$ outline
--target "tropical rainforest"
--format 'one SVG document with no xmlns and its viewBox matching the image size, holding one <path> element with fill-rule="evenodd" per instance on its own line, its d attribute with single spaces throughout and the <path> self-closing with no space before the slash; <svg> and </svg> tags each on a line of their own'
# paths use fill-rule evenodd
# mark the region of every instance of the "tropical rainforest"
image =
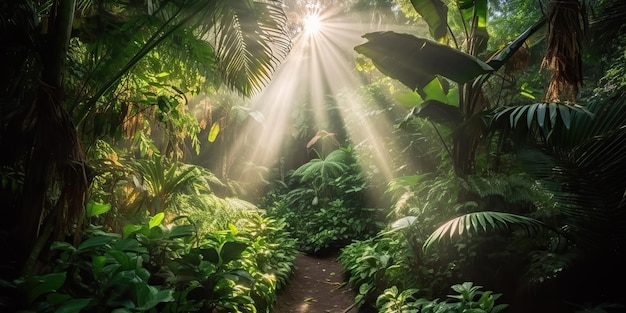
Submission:
<svg viewBox="0 0 626 313">
<path fill-rule="evenodd" d="M 4 0 L 0 2 L 0 311 L 11 312 L 271 312 L 281 290 L 288 288 L 296 254 L 336 255 L 346 273 L 345 282 L 356 290 L 355 304 L 361 312 L 625 312 L 626 207 L 626 2 L 617 0 Z"/>
</svg>

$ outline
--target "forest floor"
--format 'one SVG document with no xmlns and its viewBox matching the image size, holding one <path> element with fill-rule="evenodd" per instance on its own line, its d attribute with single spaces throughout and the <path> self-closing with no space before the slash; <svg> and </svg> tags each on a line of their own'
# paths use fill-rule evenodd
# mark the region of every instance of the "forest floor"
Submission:
<svg viewBox="0 0 626 313">
<path fill-rule="evenodd" d="M 320 258 L 300 253 L 295 260 L 295 270 L 289 282 L 278 296 L 277 302 L 271 313 L 355 313 L 359 311 L 354 305 L 354 300 L 355 294 L 346 283 L 344 285 L 344 272 L 340 264 L 335 257 L 328 257 Z"/>
</svg>

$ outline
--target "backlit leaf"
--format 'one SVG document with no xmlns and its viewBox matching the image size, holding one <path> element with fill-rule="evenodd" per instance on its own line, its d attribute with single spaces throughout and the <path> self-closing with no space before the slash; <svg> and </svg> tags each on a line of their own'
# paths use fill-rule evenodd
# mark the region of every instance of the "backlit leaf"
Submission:
<svg viewBox="0 0 626 313">
<path fill-rule="evenodd" d="M 211 127 L 211 128 L 208 135 L 208 141 L 210 142 L 214 142 L 216 139 L 220 131 L 220 126 L 219 122 L 215 122 Z"/>
<path fill-rule="evenodd" d="M 163 212 L 159 212 L 161 213 L 158 213 L 150 219 L 149 224 L 149 228 L 151 229 L 161 224 L 161 223 L 165 216 Z"/>
<path fill-rule="evenodd" d="M 410 0 L 414 8 L 420 15 L 428 25 L 431 35 L 435 40 L 440 41 L 446 37 L 448 25 L 447 22 L 447 15 L 448 7 L 440 0 Z"/>
</svg>

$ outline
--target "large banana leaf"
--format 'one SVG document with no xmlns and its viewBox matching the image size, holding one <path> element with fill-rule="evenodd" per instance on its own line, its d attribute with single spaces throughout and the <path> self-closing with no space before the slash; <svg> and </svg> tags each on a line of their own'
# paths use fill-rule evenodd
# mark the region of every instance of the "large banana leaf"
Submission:
<svg viewBox="0 0 626 313">
<path fill-rule="evenodd" d="M 440 0 L 411 0 L 412 5 L 428 25 L 431 35 L 435 40 L 440 41 L 445 38 L 448 30 L 447 17 L 448 7 Z"/>
<path fill-rule="evenodd" d="M 425 118 L 433 122 L 444 125 L 452 129 L 454 129 L 461 124 L 463 118 L 458 107 L 449 105 L 436 100 L 427 100 L 412 109 L 407 119 L 414 117 L 418 117 Z"/>
<path fill-rule="evenodd" d="M 493 68 L 484 62 L 470 55 L 438 43 L 411 35 L 387 31 L 369 33 L 362 36 L 369 41 L 354 48 L 356 51 L 371 59 L 376 67 L 383 73 L 401 82 L 413 90 L 422 88 L 436 77 L 436 75 L 440 75 L 458 83 L 465 83 L 483 74 L 492 72 Z"/>
</svg>

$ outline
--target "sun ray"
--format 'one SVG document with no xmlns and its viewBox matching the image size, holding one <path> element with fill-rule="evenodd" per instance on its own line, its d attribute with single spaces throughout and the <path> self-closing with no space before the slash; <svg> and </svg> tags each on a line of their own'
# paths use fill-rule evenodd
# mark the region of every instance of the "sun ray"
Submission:
<svg viewBox="0 0 626 313">
<path fill-rule="evenodd" d="M 363 41 L 361 36 L 368 31 L 379 30 L 370 28 L 369 24 L 350 20 L 336 12 L 323 11 L 318 15 L 320 24 L 315 33 L 303 26 L 302 33 L 294 38 L 291 52 L 275 73 L 272 80 L 262 93 L 252 99 L 252 108 L 262 113 L 266 117 L 261 130 L 254 128 L 256 143 L 250 159 L 254 164 L 270 167 L 278 165 L 280 157 L 293 158 L 304 151 L 304 158 L 308 157 L 305 144 L 310 138 L 297 138 L 299 122 L 295 114 L 302 114 L 301 109 L 311 109 L 309 124 L 317 128 L 307 131 L 314 134 L 319 130 L 325 130 L 330 125 L 328 107 L 335 106 L 340 108 L 340 117 L 347 126 L 346 133 L 353 145 L 360 149 L 368 150 L 358 160 L 363 167 L 376 168 L 385 180 L 394 177 L 392 154 L 400 149 L 392 145 L 393 121 L 374 121 L 365 113 L 374 110 L 368 102 L 355 95 L 356 91 L 368 80 L 355 69 L 356 52 L 352 49 Z M 292 147 L 288 145 L 296 142 L 302 146 Z M 305 23 L 317 23 L 317 21 L 309 20 Z"/>
</svg>

